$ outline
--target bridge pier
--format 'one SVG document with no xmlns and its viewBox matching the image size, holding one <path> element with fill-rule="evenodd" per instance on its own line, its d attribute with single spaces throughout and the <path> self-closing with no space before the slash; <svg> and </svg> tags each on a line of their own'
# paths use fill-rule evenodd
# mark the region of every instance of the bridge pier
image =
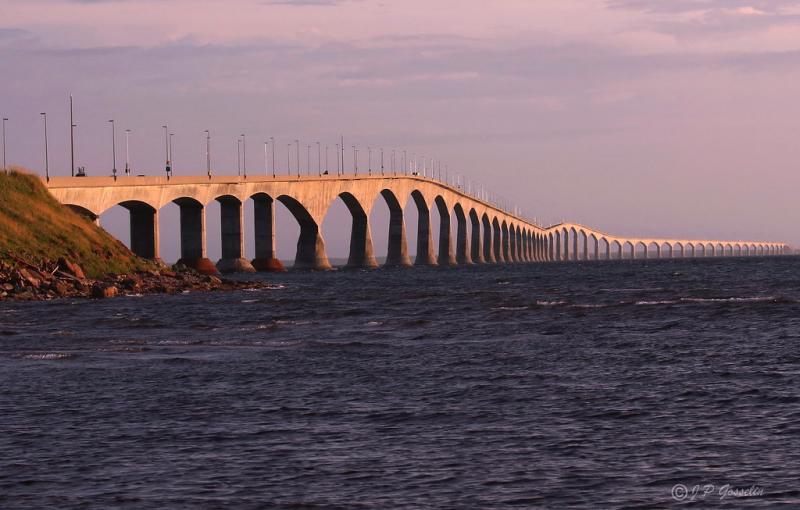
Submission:
<svg viewBox="0 0 800 510">
<path fill-rule="evenodd" d="M 243 223 L 243 213 L 242 204 L 237 198 L 230 196 L 224 196 L 216 199 L 220 204 L 221 230 L 221 245 L 222 257 L 217 264 L 219 271 L 224 273 L 239 272 L 255 272 L 255 269 L 250 262 L 243 257 L 244 252 Z"/>
<path fill-rule="evenodd" d="M 430 211 L 424 200 L 420 195 L 412 194 L 416 203 L 418 210 L 418 223 L 417 252 L 414 265 L 421 266 L 436 266 L 437 264 L 432 245 L 432 234 L 430 224 Z"/>
<path fill-rule="evenodd" d="M 471 245 L 469 237 L 469 233 L 467 223 L 467 219 L 460 205 L 456 205 L 455 212 L 457 223 L 456 228 L 457 232 L 456 241 L 456 248 L 455 261 L 461 265 L 469 265 L 473 264 L 471 253 Z"/>
<path fill-rule="evenodd" d="M 473 264 L 483 264 L 486 262 L 484 256 L 482 248 L 482 242 L 481 225 L 477 215 L 473 210 L 470 216 L 471 229 L 470 244 L 470 253 Z"/>
<path fill-rule="evenodd" d="M 483 226 L 483 257 L 485 263 L 496 263 L 494 246 L 493 243 L 494 237 L 491 223 L 487 216 L 484 216 L 482 220 Z"/>
<path fill-rule="evenodd" d="M 386 265 L 392 267 L 410 267 L 412 264 L 408 253 L 406 233 L 402 207 L 399 204 L 393 194 L 389 193 L 391 197 L 386 201 L 389 205 L 390 214 Z"/>
<path fill-rule="evenodd" d="M 212 261 L 207 258 L 206 251 L 206 227 L 204 206 L 199 202 L 189 198 L 183 198 L 173 201 L 179 206 L 180 224 L 180 247 L 181 257 L 178 262 L 203 274 L 217 274 L 218 270 Z"/>
<path fill-rule="evenodd" d="M 505 263 L 506 259 L 504 255 L 503 244 L 503 237 L 501 228 L 499 223 L 496 217 L 493 222 L 493 226 L 492 230 L 493 234 L 493 244 L 494 258 L 496 263 Z"/>
<path fill-rule="evenodd" d="M 148 205 L 140 202 L 126 202 L 121 204 L 124 207 L 129 211 L 130 227 L 130 248 L 132 252 L 141 257 L 153 260 L 159 259 L 159 232 L 158 213 L 155 209 Z"/>
<path fill-rule="evenodd" d="M 275 242 L 275 211 L 274 200 L 269 196 L 265 194 L 259 194 L 252 197 L 254 208 L 254 226 L 255 258 L 251 261 L 252 265 L 257 271 L 270 272 L 282 272 L 286 271 L 283 265 L 277 257 Z"/>
</svg>

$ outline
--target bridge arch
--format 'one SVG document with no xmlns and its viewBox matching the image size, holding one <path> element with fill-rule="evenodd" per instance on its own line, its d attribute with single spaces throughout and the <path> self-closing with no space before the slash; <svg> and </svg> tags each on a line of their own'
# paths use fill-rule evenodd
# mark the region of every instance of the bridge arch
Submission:
<svg viewBox="0 0 800 510">
<path fill-rule="evenodd" d="M 296 199 L 288 195 L 280 195 L 276 199 L 289 210 L 299 225 L 300 229 L 294 266 L 297 269 L 314 269 L 325 270 L 332 269 L 325 250 L 325 243 L 318 224 L 303 204 Z"/>
<path fill-rule="evenodd" d="M 496 262 L 494 246 L 494 237 L 492 223 L 487 213 L 484 213 L 481 218 L 483 228 L 482 232 L 483 236 L 483 258 L 486 263 L 494 263 Z"/>
<path fill-rule="evenodd" d="M 411 196 L 417 209 L 418 214 L 417 235 L 417 251 L 414 263 L 415 265 L 432 266 L 436 265 L 436 261 L 433 252 L 431 225 L 430 209 L 422 193 L 418 190 L 411 191 Z"/>
<path fill-rule="evenodd" d="M 471 208 L 469 212 L 470 226 L 471 226 L 470 235 L 470 257 L 473 263 L 484 263 L 485 261 L 483 252 L 481 228 L 481 222 L 475 209 Z"/>
<path fill-rule="evenodd" d="M 379 193 L 389 209 L 389 221 L 388 238 L 386 259 L 385 266 L 407 267 L 412 265 L 408 252 L 403 207 L 396 195 L 391 189 L 384 189 Z"/>
<path fill-rule="evenodd" d="M 73 211 L 79 215 L 87 219 L 92 222 L 96 222 L 99 219 L 100 215 L 93 212 L 88 209 L 83 207 L 79 205 L 71 204 L 65 204 L 65 206 Z"/>
</svg>

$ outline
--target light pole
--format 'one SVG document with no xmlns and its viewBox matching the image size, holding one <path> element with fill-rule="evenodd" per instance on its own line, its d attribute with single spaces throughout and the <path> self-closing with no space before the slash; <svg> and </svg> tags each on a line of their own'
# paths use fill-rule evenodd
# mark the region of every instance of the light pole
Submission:
<svg viewBox="0 0 800 510">
<path fill-rule="evenodd" d="M 358 152 L 355 145 L 352 146 L 352 147 L 354 151 L 354 172 L 356 176 L 358 172 L 358 161 L 357 156 Z"/>
<path fill-rule="evenodd" d="M 340 152 L 339 148 L 339 144 L 338 143 L 334 145 L 336 145 L 337 161 L 337 176 L 339 176 L 341 172 L 340 165 L 340 160 L 339 156 Z"/>
<path fill-rule="evenodd" d="M 405 149 L 403 152 L 403 172 L 405 176 L 407 173 L 407 165 L 406 167 L 407 159 L 407 152 Z"/>
<path fill-rule="evenodd" d="M 310 175 L 310 145 L 307 145 L 307 175 Z"/>
<path fill-rule="evenodd" d="M 368 146 L 368 174 L 371 175 L 371 148 L 372 147 Z"/>
<path fill-rule="evenodd" d="M 167 179 L 169 179 L 171 173 L 171 169 L 169 149 L 169 141 L 168 128 L 167 124 L 162 126 L 165 132 L 165 144 L 166 164 L 165 168 Z"/>
<path fill-rule="evenodd" d="M 210 180 L 212 175 L 211 164 L 211 160 L 210 141 L 211 137 L 210 136 L 210 130 L 204 130 L 206 137 L 206 151 L 207 173 L 208 177 Z"/>
<path fill-rule="evenodd" d="M 326 148 L 325 153 L 326 157 L 325 174 L 328 175 L 329 171 L 329 165 L 328 150 L 328 146 L 326 143 Z"/>
<path fill-rule="evenodd" d="M 169 133 L 169 140 L 168 138 L 169 146 L 169 151 L 170 159 L 173 160 L 173 155 L 172 157 L 173 151 L 172 141 L 174 134 L 175 133 Z M 172 174 L 172 166 L 170 169 L 170 174 Z M 173 166 L 174 165 L 174 161 L 172 161 Z"/>
<path fill-rule="evenodd" d="M 276 176 L 275 157 L 275 139 L 274 137 L 270 137 L 270 139 L 272 143 L 272 170 L 273 178 L 277 177 Z"/>
<path fill-rule="evenodd" d="M 287 144 L 287 175 L 291 176 L 291 166 L 290 161 L 291 147 L 292 143 L 288 143 L 290 144 Z"/>
<path fill-rule="evenodd" d="M 382 148 L 380 149 L 381 159 L 381 174 L 383 177 L 384 173 L 384 149 Z"/>
<path fill-rule="evenodd" d="M 297 177 L 300 178 L 300 149 L 299 140 L 295 139 L 296 149 L 296 154 L 297 160 L 296 158 L 297 164 Z"/>
<path fill-rule="evenodd" d="M 9 119 L 4 117 L 2 120 L 2 130 L 3 152 L 3 170 L 7 172 L 6 157 L 6 123 Z"/>
<path fill-rule="evenodd" d="M 269 142 L 264 142 L 264 175 L 269 175 L 269 155 L 267 150 L 268 148 Z"/>
<path fill-rule="evenodd" d="M 112 175 L 115 181 L 117 176 L 116 161 L 115 135 L 115 124 L 114 119 L 107 121 L 111 124 L 112 130 L 112 160 L 113 158 Z"/>
<path fill-rule="evenodd" d="M 241 134 L 242 142 L 242 159 L 243 175 L 245 179 L 247 178 L 246 167 L 246 138 L 245 134 Z"/>
<path fill-rule="evenodd" d="M 74 177 L 75 173 L 74 147 L 74 130 L 75 126 L 73 118 L 73 97 L 70 93 L 70 138 L 71 170 L 71 176 Z"/>
<path fill-rule="evenodd" d="M 394 148 L 392 151 L 391 162 L 392 174 L 395 175 L 396 175 L 396 168 L 395 164 L 396 158 L 396 152 Z"/>
<path fill-rule="evenodd" d="M 130 164 L 129 149 L 129 136 L 131 132 L 130 128 L 125 130 L 126 138 L 126 156 L 125 173 L 128 177 L 129 176 L 131 172 Z"/>
<path fill-rule="evenodd" d="M 316 142 L 318 149 L 318 175 L 320 176 L 322 175 L 321 164 L 321 145 L 319 141 Z"/>
<path fill-rule="evenodd" d="M 237 138 L 237 176 L 241 176 L 241 138 Z"/>
<path fill-rule="evenodd" d="M 48 147 L 47 124 L 47 118 L 46 113 L 43 112 L 39 114 L 43 117 L 44 127 L 44 131 L 45 153 L 45 163 L 46 177 L 46 181 L 49 182 L 49 160 Z"/>
</svg>

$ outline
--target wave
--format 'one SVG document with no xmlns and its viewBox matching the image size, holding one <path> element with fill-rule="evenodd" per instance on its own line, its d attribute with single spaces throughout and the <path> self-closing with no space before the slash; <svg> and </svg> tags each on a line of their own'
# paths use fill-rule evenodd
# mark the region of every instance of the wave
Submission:
<svg viewBox="0 0 800 510">
<path fill-rule="evenodd" d="M 33 353 L 29 354 L 25 354 L 21 356 L 22 359 L 33 360 L 58 360 L 67 359 L 75 357 L 75 354 L 65 353 Z"/>
</svg>

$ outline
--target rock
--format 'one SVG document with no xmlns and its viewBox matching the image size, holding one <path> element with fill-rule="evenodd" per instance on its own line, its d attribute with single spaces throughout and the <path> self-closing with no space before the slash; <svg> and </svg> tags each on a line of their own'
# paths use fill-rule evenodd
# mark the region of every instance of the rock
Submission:
<svg viewBox="0 0 800 510">
<path fill-rule="evenodd" d="M 22 280 L 28 283 L 31 287 L 38 288 L 41 284 L 41 276 L 35 271 L 24 268 L 20 268 L 17 272 Z"/>
<path fill-rule="evenodd" d="M 221 279 L 215 276 L 211 275 L 207 275 L 204 279 L 205 282 L 210 283 L 216 285 L 218 285 L 222 283 Z"/>
<path fill-rule="evenodd" d="M 10 283 L 5 283 L 2 285 L 2 289 L 9 292 L 14 290 L 14 285 Z"/>
<path fill-rule="evenodd" d="M 56 280 L 51 283 L 51 289 L 57 296 L 62 297 L 66 296 L 69 292 L 69 288 L 65 282 L 58 280 Z"/>
<path fill-rule="evenodd" d="M 176 277 L 176 273 L 173 271 L 165 269 L 160 270 L 160 274 L 161 276 L 172 277 L 172 278 Z"/>
<path fill-rule="evenodd" d="M 97 299 L 112 298 L 118 296 L 118 290 L 116 286 L 110 285 L 106 285 L 101 283 L 97 283 L 92 286 L 92 298 Z"/>
<path fill-rule="evenodd" d="M 73 263 L 63 257 L 58 260 L 58 265 L 60 270 L 77 278 L 81 279 L 85 279 L 86 277 L 81 267 L 77 263 Z"/>
</svg>

